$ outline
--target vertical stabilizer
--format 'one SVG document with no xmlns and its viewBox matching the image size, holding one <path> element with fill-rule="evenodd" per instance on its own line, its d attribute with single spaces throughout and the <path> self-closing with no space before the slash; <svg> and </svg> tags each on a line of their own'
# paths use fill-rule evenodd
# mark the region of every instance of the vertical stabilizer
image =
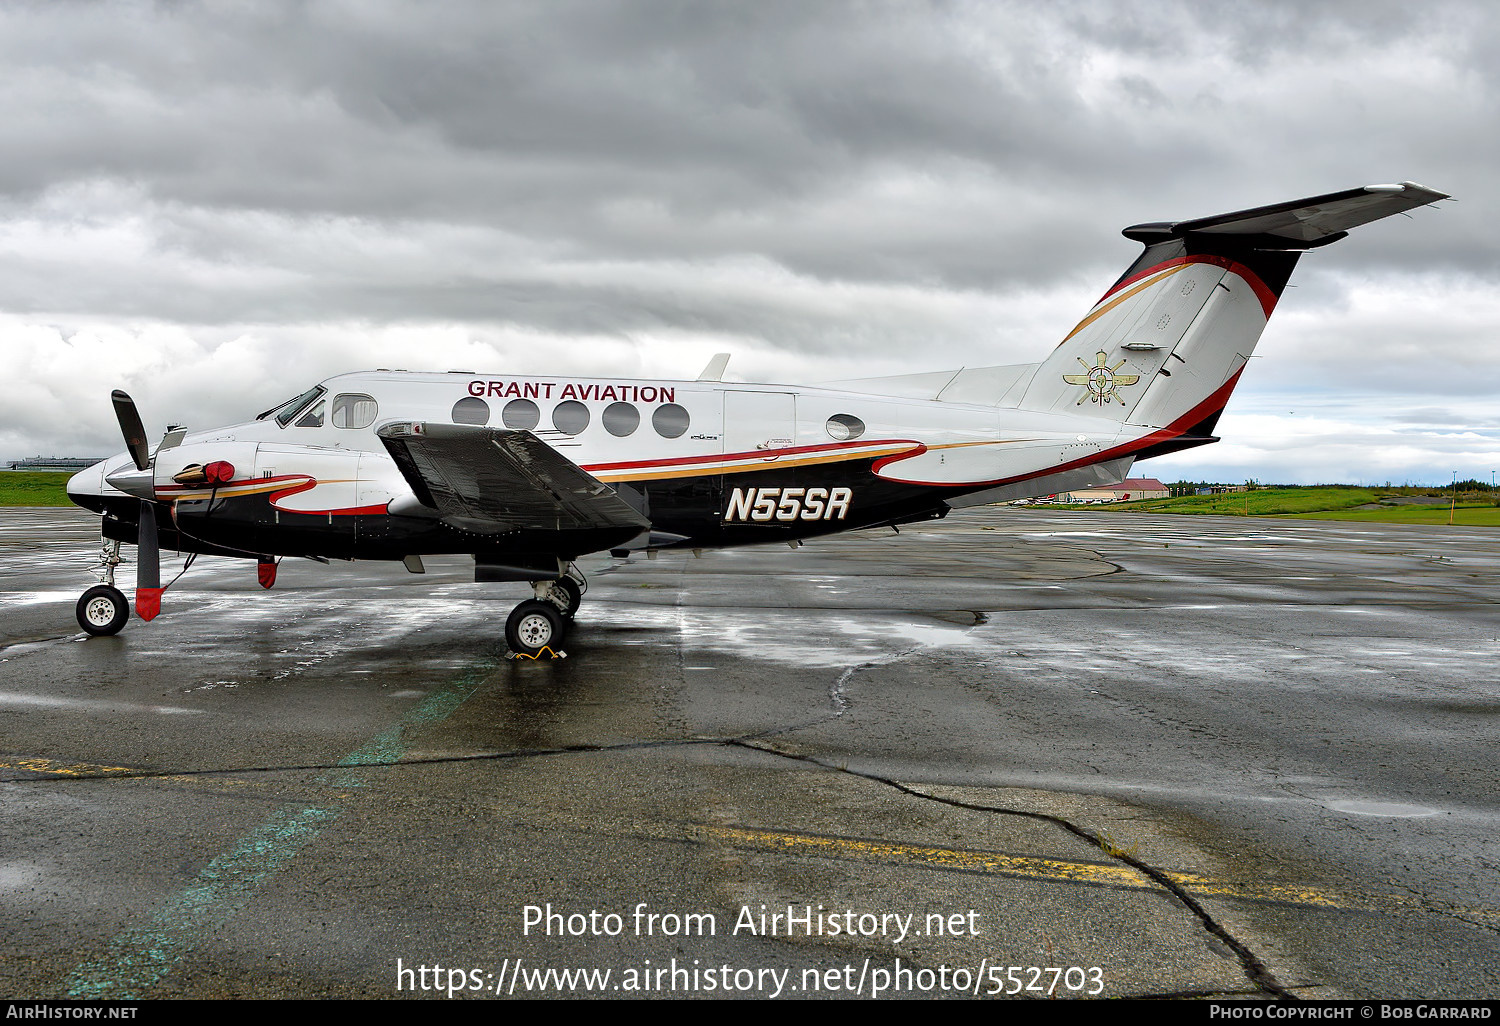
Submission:
<svg viewBox="0 0 1500 1026">
<path fill-rule="evenodd" d="M 1369 187 L 1189 221 L 1138 225 L 1123 230 L 1126 237 L 1142 242 L 1146 249 L 1038 369 L 1018 405 L 1026 409 L 1089 416 L 1118 423 L 1171 428 L 1178 434 L 1208 436 L 1253 350 L 1302 252 L 1343 239 L 1349 228 L 1447 197 L 1411 183 Z"/>
</svg>

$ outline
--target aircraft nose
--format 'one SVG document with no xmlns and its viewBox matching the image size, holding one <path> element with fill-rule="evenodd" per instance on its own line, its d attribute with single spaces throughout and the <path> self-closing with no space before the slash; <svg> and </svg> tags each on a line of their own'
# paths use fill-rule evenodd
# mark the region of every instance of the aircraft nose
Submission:
<svg viewBox="0 0 1500 1026">
<path fill-rule="evenodd" d="M 71 476 L 66 485 L 66 491 L 69 498 L 76 505 L 95 512 L 103 512 L 104 478 L 105 467 L 110 462 L 106 460 L 84 469 Z"/>
</svg>

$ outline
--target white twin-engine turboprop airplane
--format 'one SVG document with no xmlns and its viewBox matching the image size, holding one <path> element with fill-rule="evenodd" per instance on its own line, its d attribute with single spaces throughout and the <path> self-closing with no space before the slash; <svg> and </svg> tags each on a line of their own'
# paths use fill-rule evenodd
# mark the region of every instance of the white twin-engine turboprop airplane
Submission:
<svg viewBox="0 0 1500 1026">
<path fill-rule="evenodd" d="M 1445 194 L 1406 183 L 1371 186 L 1195 220 L 1136 225 L 1123 231 L 1145 250 L 1043 362 L 833 382 L 817 387 L 724 383 L 722 353 L 695 382 L 378 371 L 336 375 L 248 422 L 204 432 L 170 428 L 152 454 L 132 399 L 120 390 L 112 395 L 128 450 L 70 479 L 71 500 L 102 515 L 104 583 L 83 593 L 77 620 L 90 635 L 114 634 L 130 616 L 126 598 L 113 586 L 121 540 L 138 544 L 137 614 L 149 621 L 161 604 L 159 548 L 255 559 L 263 587 L 274 584 L 278 557 L 399 560 L 420 574 L 424 554 L 472 553 L 477 581 L 530 581 L 535 594 L 509 614 L 505 638 L 514 652 L 533 656 L 554 649 L 579 605 L 584 583 L 573 562 L 588 552 L 712 547 L 778 541 L 942 517 L 951 509 L 1122 481 L 1135 461 L 1215 441 L 1213 429 L 1302 251 L 1342 239 L 1349 228 L 1445 198 Z"/>
</svg>

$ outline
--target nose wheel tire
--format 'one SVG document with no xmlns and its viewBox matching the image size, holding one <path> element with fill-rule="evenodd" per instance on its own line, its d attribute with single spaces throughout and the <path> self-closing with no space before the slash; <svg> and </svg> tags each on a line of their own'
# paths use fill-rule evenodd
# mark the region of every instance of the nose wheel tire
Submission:
<svg viewBox="0 0 1500 1026">
<path fill-rule="evenodd" d="M 130 607 L 124 594 L 110 585 L 98 585 L 84 592 L 76 606 L 77 621 L 85 632 L 94 636 L 105 636 L 117 634 L 129 619 Z"/>
<path fill-rule="evenodd" d="M 549 602 L 529 600 L 517 605 L 508 618 L 505 631 L 507 644 L 515 654 L 535 657 L 545 649 L 556 652 L 560 644 L 564 630 L 564 618 L 558 607 Z"/>
</svg>

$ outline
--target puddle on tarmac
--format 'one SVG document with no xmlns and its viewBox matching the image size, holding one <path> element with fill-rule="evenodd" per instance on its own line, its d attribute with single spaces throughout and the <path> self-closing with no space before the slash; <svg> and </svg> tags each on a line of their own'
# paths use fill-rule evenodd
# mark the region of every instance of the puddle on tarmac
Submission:
<svg viewBox="0 0 1500 1026">
<path fill-rule="evenodd" d="M 1339 801 L 1327 803 L 1327 807 L 1335 811 L 1356 815 L 1393 818 L 1415 818 L 1436 815 L 1438 810 L 1425 807 L 1395 803 L 1356 801 Z"/>
</svg>

